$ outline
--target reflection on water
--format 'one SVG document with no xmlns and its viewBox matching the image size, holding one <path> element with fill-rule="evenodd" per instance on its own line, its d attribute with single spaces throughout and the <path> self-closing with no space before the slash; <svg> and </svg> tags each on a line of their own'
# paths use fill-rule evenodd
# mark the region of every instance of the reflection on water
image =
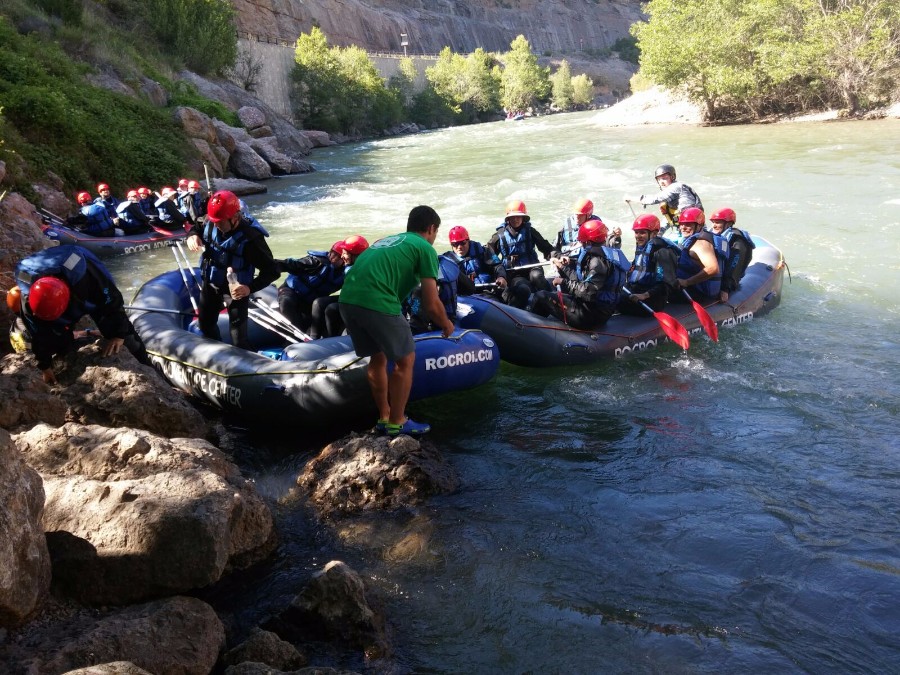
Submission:
<svg viewBox="0 0 900 675">
<path fill-rule="evenodd" d="M 443 215 L 445 226 L 464 224 L 475 238 L 488 239 L 509 198 L 524 198 L 538 230 L 552 237 L 575 198 L 589 195 L 605 221 L 625 225 L 628 251 L 631 215 L 621 196 L 653 191 L 652 167 L 670 161 L 709 207 L 734 206 L 740 224 L 783 248 L 793 276 L 778 310 L 758 321 L 723 330 L 718 345 L 697 337 L 685 355 L 671 345 L 612 363 L 544 372 L 504 365 L 496 380 L 472 392 L 414 404 L 410 412 L 433 423 L 432 438 L 462 478 L 460 490 L 405 513 L 319 525 L 291 493 L 304 461 L 328 438 L 239 435 L 234 449 L 276 510 L 282 542 L 276 555 L 253 572 L 228 580 L 210 596 L 239 633 L 288 603 L 312 572 L 336 557 L 357 568 L 382 597 L 394 629 L 398 673 L 631 672 L 894 672 L 900 659 L 900 518 L 897 514 L 900 449 L 895 437 L 900 415 L 900 344 L 897 337 L 900 244 L 892 234 L 898 223 L 900 124 L 895 122 L 611 130 L 593 127 L 589 113 L 431 133 L 327 150 L 311 157 L 319 173 L 270 181 L 270 194 L 247 201 L 269 231 L 276 256 L 297 255 L 358 231 L 371 240 L 402 229 L 410 206 L 429 202 Z M 174 265 L 161 251 L 115 271 L 126 287 Z M 342 665 L 365 670 L 358 660 Z"/>
</svg>

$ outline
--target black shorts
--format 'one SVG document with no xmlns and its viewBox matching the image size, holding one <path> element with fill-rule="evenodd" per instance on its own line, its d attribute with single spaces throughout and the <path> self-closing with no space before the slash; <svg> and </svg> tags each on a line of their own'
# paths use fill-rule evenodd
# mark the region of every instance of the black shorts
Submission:
<svg viewBox="0 0 900 675">
<path fill-rule="evenodd" d="M 415 344 L 408 321 L 401 315 L 389 315 L 356 305 L 340 303 L 340 312 L 352 341 L 356 354 L 363 357 L 384 353 L 390 361 L 397 361 L 415 350 Z"/>
</svg>

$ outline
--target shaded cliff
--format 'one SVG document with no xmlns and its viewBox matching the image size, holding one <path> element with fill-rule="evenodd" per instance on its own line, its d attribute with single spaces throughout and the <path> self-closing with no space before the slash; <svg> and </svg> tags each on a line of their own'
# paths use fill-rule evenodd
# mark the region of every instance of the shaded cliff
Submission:
<svg viewBox="0 0 900 675">
<path fill-rule="evenodd" d="M 291 41 L 314 26 L 320 27 L 333 45 L 358 45 L 369 51 L 402 51 L 400 33 L 408 34 L 409 53 L 436 53 L 446 46 L 459 53 L 468 53 L 479 47 L 492 51 L 505 51 L 518 34 L 526 36 L 535 52 L 571 52 L 609 48 L 619 38 L 627 36 L 630 25 L 641 19 L 640 0 L 490 0 L 461 2 L 453 0 L 253 0 L 234 0 L 238 31 L 278 37 Z"/>
</svg>

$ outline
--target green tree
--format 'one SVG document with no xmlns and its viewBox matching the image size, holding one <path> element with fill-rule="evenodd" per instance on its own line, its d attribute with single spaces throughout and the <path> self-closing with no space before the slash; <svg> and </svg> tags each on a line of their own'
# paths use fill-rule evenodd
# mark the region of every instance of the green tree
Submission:
<svg viewBox="0 0 900 675">
<path fill-rule="evenodd" d="M 564 111 L 570 110 L 573 106 L 574 102 L 574 90 L 571 71 L 568 61 L 564 59 L 560 64 L 556 72 L 550 75 L 551 91 L 551 101 L 559 110 Z"/>
<path fill-rule="evenodd" d="M 900 77 L 900 7 L 896 2 L 884 0 L 818 0 L 810 20 L 811 32 L 819 41 L 829 88 L 851 113 L 855 113 L 858 109 L 889 102 Z"/>
<path fill-rule="evenodd" d="M 444 99 L 459 121 L 476 122 L 482 114 L 496 112 L 499 106 L 499 86 L 491 70 L 496 62 L 490 54 L 479 48 L 467 57 L 452 52 L 448 46 L 441 51 L 435 64 L 426 69 L 426 76 L 437 95 Z"/>
<path fill-rule="evenodd" d="M 501 58 L 504 67 L 500 76 L 501 90 L 501 103 L 507 111 L 525 111 L 537 101 L 545 101 L 550 92 L 549 69 L 540 66 L 535 55 L 531 51 L 530 45 L 523 35 L 519 35 L 512 41 L 509 52 L 504 53 Z"/>
<path fill-rule="evenodd" d="M 591 79 L 588 75 L 582 73 L 572 78 L 573 100 L 574 105 L 579 106 L 585 106 L 590 104 L 594 98 L 593 83 Z"/>
<path fill-rule="evenodd" d="M 300 34 L 295 49 L 295 67 L 291 75 L 297 90 L 294 107 L 296 115 L 304 126 L 330 131 L 339 131 L 339 124 L 336 114 L 337 103 L 336 98 L 341 90 L 340 66 L 336 54 L 329 48 L 326 36 L 319 28 L 313 27 L 309 33 Z"/>
<path fill-rule="evenodd" d="M 418 72 L 412 59 L 408 57 L 403 57 L 398 64 L 398 72 L 389 79 L 388 88 L 393 90 L 405 108 L 411 106 L 415 96 L 415 84 L 418 77 Z"/>
</svg>

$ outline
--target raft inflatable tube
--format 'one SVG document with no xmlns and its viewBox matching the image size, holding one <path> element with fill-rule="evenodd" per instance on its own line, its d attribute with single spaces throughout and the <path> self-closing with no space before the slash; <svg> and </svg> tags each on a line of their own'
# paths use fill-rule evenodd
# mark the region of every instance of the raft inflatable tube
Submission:
<svg viewBox="0 0 900 675">
<path fill-rule="evenodd" d="M 194 318 L 188 293 L 178 270 L 162 274 L 144 284 L 135 295 L 128 315 L 145 344 L 153 366 L 176 388 L 249 421 L 286 426 L 333 421 L 368 410 L 375 411 L 365 371 L 370 359 L 355 356 L 349 336 L 290 344 L 276 334 L 251 322 L 248 337 L 261 354 L 205 338 L 189 329 Z M 415 337 L 416 357 L 411 401 L 475 387 L 488 381 L 498 372 L 500 358 L 496 343 L 481 331 L 465 328 L 444 339 L 439 333 L 426 333 Z M 274 286 L 252 296 L 262 302 L 274 303 L 276 292 Z M 224 312 L 219 322 L 223 338 L 228 339 L 227 316 Z"/>
<path fill-rule="evenodd" d="M 507 306 L 490 297 L 477 295 L 459 298 L 459 327 L 480 329 L 498 343 L 502 360 L 518 365 L 529 367 L 549 367 L 584 364 L 603 359 L 614 359 L 671 342 L 655 318 L 615 314 L 605 325 L 594 331 L 576 330 L 553 318 L 539 317 L 527 311 Z M 780 304 L 785 264 L 781 252 L 764 239 L 754 236 L 755 249 L 739 290 L 732 294 L 727 303 L 713 302 L 703 305 L 716 324 L 722 328 L 744 323 L 769 312 Z M 690 303 L 669 303 L 663 310 L 684 325 L 692 339 L 702 336 L 704 331 Z"/>
<path fill-rule="evenodd" d="M 170 231 L 159 228 L 146 233 L 107 237 L 93 236 L 66 226 L 57 217 L 42 211 L 42 232 L 48 238 L 61 244 L 81 246 L 100 257 L 137 254 L 171 246 L 175 242 L 187 238 L 187 231 L 183 229 Z"/>
</svg>

